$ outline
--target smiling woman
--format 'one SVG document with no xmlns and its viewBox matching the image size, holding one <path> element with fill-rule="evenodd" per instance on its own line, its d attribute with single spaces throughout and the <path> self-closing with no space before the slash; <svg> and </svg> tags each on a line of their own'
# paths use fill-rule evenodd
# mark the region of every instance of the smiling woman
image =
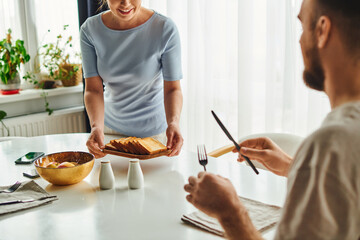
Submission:
<svg viewBox="0 0 360 240">
<path fill-rule="evenodd" d="M 89 151 L 97 157 L 103 157 L 105 126 L 122 135 L 138 137 L 154 137 L 168 147 L 171 151 L 170 156 L 179 155 L 183 142 L 183 140 L 179 125 L 182 102 L 182 94 L 180 84 L 182 77 L 181 52 L 180 36 L 173 20 L 153 10 L 141 6 L 142 0 L 106 0 L 109 10 L 90 17 L 82 24 L 80 33 L 85 83 L 84 99 L 87 112 L 89 116 L 91 128 L 91 133 L 87 144 Z"/>
</svg>

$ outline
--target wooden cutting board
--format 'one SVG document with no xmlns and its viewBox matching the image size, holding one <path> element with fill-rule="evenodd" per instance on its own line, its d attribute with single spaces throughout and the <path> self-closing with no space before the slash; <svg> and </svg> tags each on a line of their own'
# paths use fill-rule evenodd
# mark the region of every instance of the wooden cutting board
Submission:
<svg viewBox="0 0 360 240">
<path fill-rule="evenodd" d="M 103 149 L 103 152 L 109 154 L 116 155 L 129 158 L 136 158 L 141 160 L 145 160 L 158 157 L 161 156 L 167 155 L 172 151 L 170 150 L 164 151 L 159 153 L 146 155 L 140 155 L 127 153 L 119 151 L 107 149 Z"/>
</svg>

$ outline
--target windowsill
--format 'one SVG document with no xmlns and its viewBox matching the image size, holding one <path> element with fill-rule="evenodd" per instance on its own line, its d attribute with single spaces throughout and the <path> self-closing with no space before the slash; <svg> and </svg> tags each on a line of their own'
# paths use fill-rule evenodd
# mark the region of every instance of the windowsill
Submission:
<svg viewBox="0 0 360 240">
<path fill-rule="evenodd" d="M 55 110 L 78 106 L 83 106 L 83 84 L 78 85 L 73 87 L 60 87 L 60 88 L 41 90 L 43 89 L 30 89 L 22 90 L 19 94 L 9 95 L 0 95 L 0 110 L 7 112 L 7 118 L 35 113 L 44 112 L 45 110 L 45 100 L 41 95 L 45 92 L 47 100 L 49 103 L 49 108 Z"/>
<path fill-rule="evenodd" d="M 8 103 L 11 102 L 24 101 L 34 99 L 42 98 L 40 95 L 44 92 L 48 94 L 47 97 L 55 96 L 59 95 L 63 95 L 82 92 L 83 90 L 83 86 L 84 85 L 80 84 L 79 85 L 71 87 L 62 87 L 51 89 L 43 89 L 45 90 L 39 89 L 30 89 L 22 90 L 18 93 L 20 94 L 6 95 L 1 95 L 0 93 L 0 104 Z"/>
</svg>

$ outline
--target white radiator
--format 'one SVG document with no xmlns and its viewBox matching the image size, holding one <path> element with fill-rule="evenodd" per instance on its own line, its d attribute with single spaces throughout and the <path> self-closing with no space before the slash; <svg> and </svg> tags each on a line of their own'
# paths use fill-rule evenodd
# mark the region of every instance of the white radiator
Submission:
<svg viewBox="0 0 360 240">
<path fill-rule="evenodd" d="M 20 136 L 29 137 L 50 134 L 73 133 L 82 132 L 86 132 L 85 120 L 84 113 L 84 107 L 76 107 L 65 109 L 55 111 L 49 116 L 47 112 L 14 117 L 4 119 L 3 121 L 9 130 L 11 136 Z M 0 137 L 4 137 L 8 136 L 7 131 L 1 123 L 0 125 Z"/>
</svg>

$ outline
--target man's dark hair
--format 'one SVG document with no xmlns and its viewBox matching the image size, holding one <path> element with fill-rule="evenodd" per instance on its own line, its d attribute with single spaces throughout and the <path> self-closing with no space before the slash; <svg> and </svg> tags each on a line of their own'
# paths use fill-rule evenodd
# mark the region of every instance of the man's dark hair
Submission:
<svg viewBox="0 0 360 240">
<path fill-rule="evenodd" d="M 360 0 L 314 0 L 315 11 L 314 22 L 314 27 L 319 17 L 323 15 L 328 16 L 331 20 L 333 25 L 337 27 L 341 35 L 342 40 L 344 41 L 345 47 L 347 47 L 350 52 L 355 53 L 359 58 L 360 54 Z"/>
</svg>

